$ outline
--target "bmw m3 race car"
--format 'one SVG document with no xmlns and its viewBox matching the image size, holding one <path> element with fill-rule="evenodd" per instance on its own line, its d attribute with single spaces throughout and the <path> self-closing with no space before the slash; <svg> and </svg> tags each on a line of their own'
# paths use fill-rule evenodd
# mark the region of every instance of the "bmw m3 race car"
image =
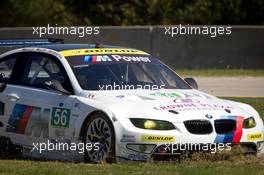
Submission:
<svg viewBox="0 0 264 175">
<path fill-rule="evenodd" d="M 176 156 L 185 151 L 208 151 L 214 153 L 219 150 L 231 150 L 233 145 L 239 144 L 243 146 L 247 152 L 253 152 L 259 155 L 263 154 L 263 123 L 258 113 L 250 106 L 246 104 L 221 99 L 197 90 L 197 85 L 194 79 L 190 78 L 183 79 L 158 59 L 145 52 L 135 49 L 110 46 L 82 44 L 32 43 L 23 41 L 21 46 L 28 46 L 19 48 L 3 53 L 0 57 L 0 135 L 15 145 L 21 147 L 23 155 L 37 158 L 67 160 L 77 160 L 91 162 L 131 160 L 136 161 L 147 161 L 151 159 L 157 159 L 168 156 Z M 12 42 L 0 42 L 0 45 L 12 45 Z"/>
</svg>

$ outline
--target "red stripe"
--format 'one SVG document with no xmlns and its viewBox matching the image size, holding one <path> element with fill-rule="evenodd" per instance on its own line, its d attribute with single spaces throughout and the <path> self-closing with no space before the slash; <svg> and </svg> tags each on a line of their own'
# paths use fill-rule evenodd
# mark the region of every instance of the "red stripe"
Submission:
<svg viewBox="0 0 264 175">
<path fill-rule="evenodd" d="M 240 116 L 239 115 L 236 119 L 236 130 L 234 134 L 234 139 L 233 137 L 232 143 L 236 143 L 240 142 L 240 138 L 241 140 L 243 129 L 242 131 L 244 118 Z"/>
<path fill-rule="evenodd" d="M 94 54 L 92 57 L 92 62 L 96 62 L 96 56 Z"/>
<path fill-rule="evenodd" d="M 16 132 L 20 134 L 24 134 L 27 124 L 33 109 L 32 106 L 28 106 L 25 111 L 23 116 L 19 121 Z"/>
</svg>

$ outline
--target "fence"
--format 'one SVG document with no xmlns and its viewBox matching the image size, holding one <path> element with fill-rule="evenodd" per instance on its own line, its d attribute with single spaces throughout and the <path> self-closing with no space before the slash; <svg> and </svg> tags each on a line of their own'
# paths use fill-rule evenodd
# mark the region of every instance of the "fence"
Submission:
<svg viewBox="0 0 264 175">
<path fill-rule="evenodd" d="M 164 27 L 158 26 L 141 26 L 139 27 L 133 26 L 127 27 L 100 27 L 100 33 L 97 35 L 87 35 L 84 37 L 78 37 L 78 35 L 46 35 L 42 38 L 63 38 L 66 43 L 98 43 L 123 46 L 140 49 L 150 53 L 155 56 L 159 57 L 162 61 L 174 68 L 186 68 L 190 69 L 197 68 L 214 68 L 218 69 L 223 68 L 237 68 L 260 69 L 264 69 L 264 27 L 260 26 L 232 26 L 232 33 L 229 35 L 223 35 L 215 37 L 211 37 L 207 35 L 179 35 L 172 37 L 165 35 L 165 31 Z M 36 35 L 32 35 L 34 29 L 30 28 L 0 28 L 0 39 L 38 38 L 40 38 Z"/>
</svg>

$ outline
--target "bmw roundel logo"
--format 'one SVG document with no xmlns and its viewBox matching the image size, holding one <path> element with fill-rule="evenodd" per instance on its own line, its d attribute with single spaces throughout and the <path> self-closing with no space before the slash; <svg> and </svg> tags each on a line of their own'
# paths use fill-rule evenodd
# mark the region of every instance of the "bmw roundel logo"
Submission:
<svg viewBox="0 0 264 175">
<path fill-rule="evenodd" d="M 205 117 L 209 119 L 212 119 L 214 117 L 212 115 L 206 114 Z"/>
</svg>

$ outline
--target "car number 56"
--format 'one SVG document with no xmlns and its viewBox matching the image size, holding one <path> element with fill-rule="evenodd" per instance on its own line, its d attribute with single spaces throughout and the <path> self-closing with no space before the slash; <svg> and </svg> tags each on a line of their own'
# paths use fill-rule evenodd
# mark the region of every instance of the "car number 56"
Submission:
<svg viewBox="0 0 264 175">
<path fill-rule="evenodd" d="M 57 127 L 64 127 L 68 128 L 69 127 L 70 113 L 71 113 L 70 109 L 62 108 L 58 108 L 54 107 L 53 109 L 52 107 L 51 123 L 52 126 Z"/>
</svg>

